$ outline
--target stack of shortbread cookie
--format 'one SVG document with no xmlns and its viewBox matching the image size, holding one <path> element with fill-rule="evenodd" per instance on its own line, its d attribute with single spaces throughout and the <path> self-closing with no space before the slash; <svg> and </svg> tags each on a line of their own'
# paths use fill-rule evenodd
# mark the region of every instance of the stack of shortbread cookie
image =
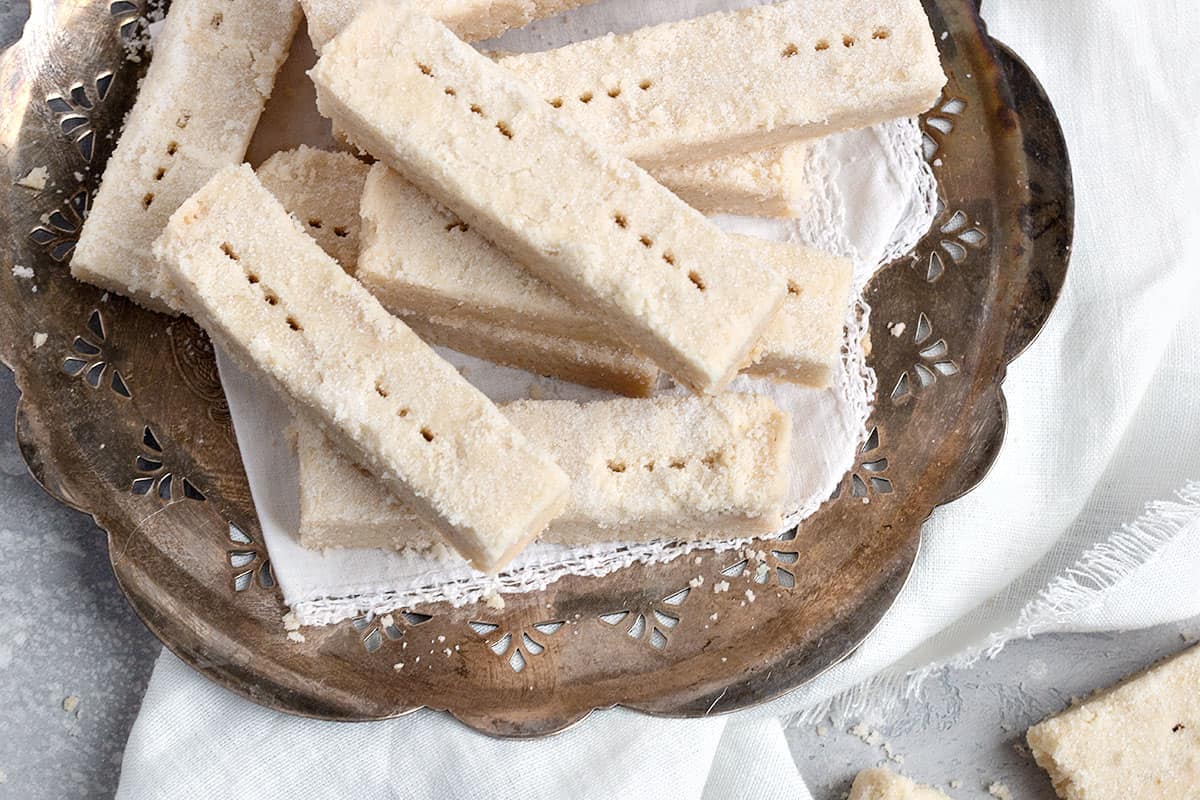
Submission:
<svg viewBox="0 0 1200 800">
<path fill-rule="evenodd" d="M 946 81 L 920 0 L 834 3 L 794 0 L 596 39 L 537 54 L 485 54 L 465 43 L 579 4 L 583 0 L 487 0 L 446 2 L 306 0 L 303 10 L 320 57 L 311 73 L 319 106 L 348 150 L 334 153 L 305 147 L 275 154 L 256 171 L 240 163 L 301 15 L 289 0 L 232 5 L 214 0 L 176 0 L 73 257 L 72 274 L 160 311 L 194 316 L 226 353 L 266 379 L 294 403 L 300 472 L 301 542 L 312 547 L 404 547 L 444 540 L 479 570 L 497 571 L 539 535 L 561 543 L 713 538 L 771 533 L 782 525 L 792 421 L 767 397 L 725 391 L 738 372 L 821 387 L 829 383 L 840 362 L 852 267 L 848 260 L 796 245 L 727 235 L 700 212 L 792 214 L 808 139 L 927 110 Z M 530 400 L 497 407 L 433 350 L 433 344 L 627 396 L 584 404 Z M 691 396 L 663 394 L 670 382 L 691 390 Z"/>
</svg>

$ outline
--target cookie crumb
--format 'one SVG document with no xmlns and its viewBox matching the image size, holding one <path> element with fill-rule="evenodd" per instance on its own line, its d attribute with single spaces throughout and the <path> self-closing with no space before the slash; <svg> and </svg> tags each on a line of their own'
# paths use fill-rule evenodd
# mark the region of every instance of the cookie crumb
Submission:
<svg viewBox="0 0 1200 800">
<path fill-rule="evenodd" d="M 714 584 L 713 589 L 714 593 L 721 593 L 729 591 L 730 585 L 728 581 L 723 580 Z"/>
<path fill-rule="evenodd" d="M 80 703 L 80 698 L 75 695 L 69 695 L 62 700 L 62 706 L 63 710 L 69 713 L 75 712 Z"/>
<path fill-rule="evenodd" d="M 37 349 L 44 345 L 48 339 L 48 334 L 41 332 L 37 332 L 33 334 L 32 341 L 34 349 Z"/>
<path fill-rule="evenodd" d="M 17 185 L 26 188 L 36 191 L 42 191 L 46 186 L 49 176 L 47 166 L 39 166 L 33 168 L 17 181 Z"/>
<path fill-rule="evenodd" d="M 488 589 L 483 598 L 487 607 L 496 610 L 501 610 L 505 608 L 505 602 L 494 586 Z"/>
<path fill-rule="evenodd" d="M 897 322 L 889 324 L 888 329 L 892 336 L 898 338 L 902 336 L 907 328 L 906 323 L 902 322 Z"/>
<path fill-rule="evenodd" d="M 35 277 L 35 273 L 31 268 L 18 264 L 14 264 L 11 271 L 15 277 L 31 280 Z"/>
<path fill-rule="evenodd" d="M 962 785 L 962 781 L 958 779 L 953 779 L 948 784 L 949 788 L 954 789 L 959 789 Z"/>
<path fill-rule="evenodd" d="M 289 631 L 287 634 L 287 638 L 291 641 L 297 643 L 304 643 L 306 640 L 303 634 L 298 631 Z"/>
<path fill-rule="evenodd" d="M 697 576 L 690 580 L 688 585 L 692 588 L 697 588 L 704 584 L 704 580 L 703 576 Z"/>
<path fill-rule="evenodd" d="M 393 670 L 398 672 L 402 670 L 405 666 L 403 662 L 398 662 L 393 664 Z"/>
<path fill-rule="evenodd" d="M 987 786 L 988 794 L 1000 800 L 1013 800 L 1013 796 L 1007 785 L 999 782 L 993 782 Z"/>
<path fill-rule="evenodd" d="M 282 620 L 285 631 L 297 631 L 301 627 L 293 612 L 289 611 L 283 616 Z"/>
</svg>

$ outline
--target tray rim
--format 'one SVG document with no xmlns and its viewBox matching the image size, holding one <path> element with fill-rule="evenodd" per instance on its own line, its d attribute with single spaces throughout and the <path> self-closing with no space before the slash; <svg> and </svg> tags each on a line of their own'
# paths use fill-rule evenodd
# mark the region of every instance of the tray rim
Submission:
<svg viewBox="0 0 1200 800">
<path fill-rule="evenodd" d="M 985 476 L 999 450 L 1007 423 L 1007 414 L 1001 385 L 1008 366 L 1037 336 L 1057 301 L 1066 274 L 1067 262 L 1063 259 L 1049 294 L 1037 308 L 1034 317 L 1023 321 L 1023 328 L 1010 327 L 1005 355 L 1000 364 L 995 383 L 994 410 L 999 426 L 997 439 L 982 461 L 974 465 L 971 478 L 932 506 L 929 512 L 956 499 L 976 487 Z M 26 408 L 25 373 L 5 350 L 0 353 L 0 360 L 13 372 L 15 383 L 20 393 L 14 422 L 23 458 L 32 477 L 48 494 L 69 507 L 88 514 L 105 533 L 110 545 L 110 561 L 112 537 L 104 508 L 89 509 L 65 491 L 66 482 L 53 480 L 55 473 L 53 465 L 39 459 L 30 431 L 31 421 Z M 229 678 L 227 673 L 216 674 L 197 665 L 195 654 L 189 653 L 163 631 L 155 608 L 143 606 L 114 562 L 114 571 L 123 592 L 139 617 L 165 646 L 211 680 L 249 699 L 294 714 L 324 719 L 346 719 L 342 716 L 307 712 L 301 709 L 283 707 L 255 693 L 250 681 L 243 683 Z M 918 534 L 905 568 L 886 593 L 886 598 L 856 641 L 842 655 L 799 683 L 783 687 L 773 693 L 761 694 L 749 703 L 720 709 L 714 713 L 729 713 L 750 706 L 765 703 L 812 680 L 847 657 L 878 624 L 911 573 L 922 537 Z M 1040 89 L 1035 76 L 1014 53 L 1002 44 L 987 37 L 982 21 L 975 17 L 986 42 L 992 43 L 1000 55 L 1011 60 Z M 592 711 L 585 711 L 555 727 L 526 734 L 519 732 L 506 735 L 536 736 L 556 732 L 587 717 Z M 1069 160 L 1062 164 L 1067 189 L 1068 223 L 1073 222 L 1073 197 L 1071 192 Z M 680 713 L 642 707 L 636 704 L 616 703 L 655 716 L 692 716 L 686 712 Z M 364 717 L 360 719 L 380 719 L 400 716 L 432 705 L 417 705 L 378 717 Z M 477 721 L 452 709 L 443 709 L 473 728 L 480 729 Z M 7 58 L 19 50 L 23 37 L 12 44 L 0 57 Z M 1046 107 L 1053 118 L 1053 107 L 1042 91 Z M 1056 135 L 1063 140 L 1061 126 L 1054 120 Z M 495 730 L 483 729 L 486 734 L 505 735 Z M 31 20 L 41 4 L 35 0 Z M 1061 144 L 1065 155 L 1065 140 Z"/>
</svg>

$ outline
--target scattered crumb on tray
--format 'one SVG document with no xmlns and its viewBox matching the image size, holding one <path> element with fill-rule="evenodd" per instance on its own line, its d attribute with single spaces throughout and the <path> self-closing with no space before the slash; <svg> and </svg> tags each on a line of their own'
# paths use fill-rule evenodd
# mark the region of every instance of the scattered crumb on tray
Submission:
<svg viewBox="0 0 1200 800">
<path fill-rule="evenodd" d="M 76 695 L 69 695 L 62 699 L 62 706 L 63 710 L 69 713 L 76 711 L 80 703 L 80 698 Z"/>
<path fill-rule="evenodd" d="M 34 332 L 32 339 L 33 347 L 37 349 L 44 345 L 48 339 L 48 334 L 41 332 Z"/>
<path fill-rule="evenodd" d="M 817 725 L 815 731 L 817 736 L 821 738 L 826 737 L 828 733 L 828 728 L 823 725 Z"/>
<path fill-rule="evenodd" d="M 2 770 L 0 770 L 0 784 L 3 784 L 7 782 L 7 774 Z"/>
<path fill-rule="evenodd" d="M 36 276 L 32 268 L 17 264 L 12 267 L 12 273 L 15 277 L 31 280 Z"/>
<path fill-rule="evenodd" d="M 949 788 L 954 789 L 959 789 L 962 785 L 962 781 L 958 779 L 953 779 L 948 784 Z"/>
<path fill-rule="evenodd" d="M 36 191 L 40 191 L 44 189 L 48 180 L 48 170 L 46 166 L 39 166 L 33 168 L 23 177 L 17 181 L 17 185 L 26 188 Z"/>
<path fill-rule="evenodd" d="M 883 742 L 882 735 L 878 732 L 868 727 L 865 723 L 860 721 L 850 728 L 848 732 L 870 746 L 880 746 Z"/>
</svg>

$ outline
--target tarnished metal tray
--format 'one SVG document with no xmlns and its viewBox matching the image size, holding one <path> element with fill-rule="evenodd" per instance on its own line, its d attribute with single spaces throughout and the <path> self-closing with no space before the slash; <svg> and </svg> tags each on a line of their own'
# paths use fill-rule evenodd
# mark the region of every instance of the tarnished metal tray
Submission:
<svg viewBox="0 0 1200 800">
<path fill-rule="evenodd" d="M 1007 364 L 1037 334 L 1063 283 L 1071 243 L 1073 208 L 1068 155 L 1053 110 L 1034 77 L 1014 55 L 988 38 L 971 0 L 925 0 L 950 79 L 941 102 L 923 118 L 928 158 L 938 177 L 944 208 L 917 250 L 879 273 L 870 287 L 872 363 L 880 385 L 870 436 L 836 496 L 798 529 L 762 546 L 762 564 L 726 554 L 559 581 L 542 593 L 510 598 L 506 608 L 428 606 L 382 619 L 358 619 L 307 633 L 303 644 L 289 640 L 208 340 L 194 322 L 155 315 L 70 279 L 67 265 L 89 202 L 145 64 L 127 59 L 124 41 L 137 32 L 140 2 L 35 2 L 23 39 L 3 55 L 0 148 L 7 179 L 0 193 L 0 347 L 23 392 L 16 419 L 19 442 L 33 476 L 60 501 L 91 514 L 108 534 L 111 563 L 131 605 L 166 646 L 211 679 L 264 705 L 292 713 L 342 720 L 383 719 L 423 706 L 444 709 L 478 730 L 514 737 L 553 733 L 599 708 L 618 704 L 656 714 L 694 716 L 730 711 L 794 689 L 846 655 L 871 630 L 899 592 L 917 553 L 921 524 L 935 506 L 957 498 L 981 480 L 1001 445 L 1006 420 L 1001 385 Z M 732 585 L 726 593 L 688 589 L 696 575 Z M 17 182 L 44 165 L 46 187 L 30 188 Z"/>
</svg>

